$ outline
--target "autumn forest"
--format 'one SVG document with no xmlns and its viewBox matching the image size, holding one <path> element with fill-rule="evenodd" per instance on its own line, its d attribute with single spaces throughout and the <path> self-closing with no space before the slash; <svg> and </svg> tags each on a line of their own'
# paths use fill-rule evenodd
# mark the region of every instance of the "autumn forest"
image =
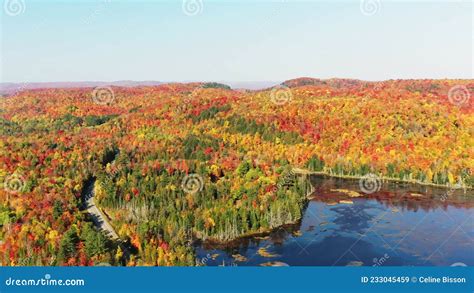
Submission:
<svg viewBox="0 0 474 293">
<path fill-rule="evenodd" d="M 469 98 L 474 89 L 474 80 L 392 80 L 377 82 L 343 79 L 298 78 L 261 90 L 234 89 L 222 83 L 169 83 L 153 86 L 81 88 L 27 89 L 1 98 L 0 121 L 0 264 L 4 266 L 189 266 L 198 265 L 193 244 L 196 240 L 223 243 L 245 236 L 267 232 L 280 226 L 297 222 L 301 219 L 311 187 L 301 174 L 315 173 L 338 177 L 358 178 L 370 174 L 389 180 L 450 188 L 471 189 L 474 185 L 473 104 Z M 100 221 L 106 221 L 110 231 L 101 229 Z M 91 208 L 97 209 L 95 219 Z"/>
</svg>

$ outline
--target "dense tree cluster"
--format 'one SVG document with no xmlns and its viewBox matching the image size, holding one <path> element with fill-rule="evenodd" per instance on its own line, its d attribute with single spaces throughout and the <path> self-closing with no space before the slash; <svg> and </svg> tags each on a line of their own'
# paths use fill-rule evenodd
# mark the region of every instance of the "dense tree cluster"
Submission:
<svg viewBox="0 0 474 293">
<path fill-rule="evenodd" d="M 461 106 L 448 101 L 448 92 L 453 86 L 462 85 L 472 92 L 474 84 L 471 80 L 425 80 L 370 82 L 347 80 L 320 80 L 304 78 L 285 82 L 280 91 L 286 91 L 287 103 L 274 103 L 274 89 L 255 91 L 235 91 L 224 85 L 212 83 L 168 84 L 153 87 L 113 88 L 115 98 L 111 103 L 97 104 L 91 96 L 93 89 L 47 89 L 22 92 L 3 99 L 0 114 L 0 176 L 3 187 L 0 191 L 0 261 L 2 265 L 95 265 L 102 263 L 117 265 L 195 265 L 192 241 L 196 239 L 223 241 L 267 230 L 300 220 L 309 184 L 291 173 L 293 167 L 343 176 L 362 176 L 371 172 L 387 178 L 448 186 L 474 186 L 472 171 L 474 154 L 471 128 L 474 123 L 472 100 Z M 122 247 L 97 230 L 83 208 L 85 187 L 93 182 L 95 200 L 131 254 L 126 258 Z"/>
</svg>

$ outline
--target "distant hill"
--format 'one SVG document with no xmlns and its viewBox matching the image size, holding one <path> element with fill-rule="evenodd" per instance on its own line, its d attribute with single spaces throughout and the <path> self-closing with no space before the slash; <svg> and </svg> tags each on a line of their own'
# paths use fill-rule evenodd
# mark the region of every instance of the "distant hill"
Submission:
<svg viewBox="0 0 474 293">
<path fill-rule="evenodd" d="M 322 79 L 306 77 L 300 77 L 302 78 L 291 79 L 283 82 L 282 85 L 292 88 L 295 87 L 310 85 L 319 86 L 329 86 L 335 88 L 346 88 L 357 87 L 364 84 L 368 82 L 355 79 L 336 78 L 326 79 Z"/>
<path fill-rule="evenodd" d="M 86 87 L 109 86 L 134 87 L 139 86 L 155 86 L 168 83 L 170 82 L 148 81 L 140 81 L 125 80 L 121 81 L 108 82 L 96 81 L 72 82 L 54 82 L 10 83 L 0 83 L 0 95 L 11 95 L 20 91 L 33 89 L 48 88 L 79 88 Z M 269 88 L 280 83 L 276 81 L 236 82 L 219 81 L 218 83 L 220 83 L 228 85 L 234 89 L 242 89 L 255 90 Z"/>
<path fill-rule="evenodd" d="M 45 88 L 75 88 L 86 87 L 109 86 L 134 87 L 137 86 L 154 86 L 158 85 L 163 84 L 163 82 L 155 81 L 138 81 L 125 80 L 121 81 L 108 82 L 96 81 L 72 82 L 37 82 L 27 83 L 29 82 L 21 83 L 0 83 L 0 95 L 10 95 L 23 90 Z"/>
<path fill-rule="evenodd" d="M 439 80 L 435 82 L 431 79 L 396 79 L 381 81 L 365 81 L 356 79 L 342 78 L 335 78 L 323 79 L 307 77 L 299 77 L 301 78 L 290 79 L 283 82 L 275 81 L 249 81 L 245 82 L 219 81 L 209 81 L 205 82 L 201 81 L 170 82 L 150 81 L 138 81 L 126 80 L 109 82 L 95 81 L 71 82 L 44 82 L 22 83 L 0 83 L 0 95 L 5 96 L 9 96 L 25 90 L 56 88 L 79 88 L 103 86 L 131 87 L 148 86 L 157 86 L 165 84 L 195 84 L 207 87 L 230 88 L 234 90 L 265 90 L 280 85 L 291 88 L 295 88 L 307 86 L 322 87 L 329 87 L 335 89 L 346 89 L 353 90 L 367 87 L 380 89 L 390 87 L 394 87 L 398 89 L 404 89 L 413 92 L 422 92 L 437 93 L 446 92 L 450 89 L 448 80 Z M 467 87 L 472 89 L 472 82 Z"/>
</svg>

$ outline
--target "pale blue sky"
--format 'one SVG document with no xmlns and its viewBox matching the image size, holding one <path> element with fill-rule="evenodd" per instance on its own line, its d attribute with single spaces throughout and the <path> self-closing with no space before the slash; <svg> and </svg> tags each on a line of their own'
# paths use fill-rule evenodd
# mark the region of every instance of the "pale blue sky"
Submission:
<svg viewBox="0 0 474 293">
<path fill-rule="evenodd" d="M 4 3 L 1 16 L 1 57 L 2 67 L 0 79 L 4 82 L 146 80 L 169 81 L 279 81 L 302 76 L 326 78 L 335 77 L 356 78 L 368 80 L 381 80 L 397 78 L 472 78 L 473 9 L 471 1 L 437 1 L 398 2 L 381 0 L 376 13 L 370 17 L 361 12 L 360 1 L 202 1 L 202 12 L 190 17 L 183 12 L 182 1 L 41 1 L 23 0 L 25 4 L 24 12 L 15 16 L 8 15 Z"/>
</svg>

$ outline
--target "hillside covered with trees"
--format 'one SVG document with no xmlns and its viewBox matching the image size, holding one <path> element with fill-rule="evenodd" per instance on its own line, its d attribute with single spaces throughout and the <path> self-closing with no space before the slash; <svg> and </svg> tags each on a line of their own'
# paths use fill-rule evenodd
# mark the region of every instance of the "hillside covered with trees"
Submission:
<svg viewBox="0 0 474 293">
<path fill-rule="evenodd" d="M 295 168 L 342 176 L 362 176 L 371 173 L 384 178 L 454 187 L 472 188 L 474 184 L 473 106 L 471 97 L 474 87 L 473 80 L 393 80 L 382 82 L 369 82 L 354 80 L 301 78 L 287 81 L 276 87 L 258 91 L 238 90 L 216 83 L 163 84 L 158 86 L 51 89 L 27 90 L 2 99 L 0 111 L 0 179 L 3 187 L 0 191 L 0 263 L 5 266 L 30 265 L 195 265 L 192 240 L 226 241 L 299 221 L 306 202 L 307 183 L 300 180 L 290 171 Z M 85 186 L 94 179 L 94 199 L 131 253 L 126 259 L 119 245 L 97 230 L 83 207 Z"/>
</svg>

